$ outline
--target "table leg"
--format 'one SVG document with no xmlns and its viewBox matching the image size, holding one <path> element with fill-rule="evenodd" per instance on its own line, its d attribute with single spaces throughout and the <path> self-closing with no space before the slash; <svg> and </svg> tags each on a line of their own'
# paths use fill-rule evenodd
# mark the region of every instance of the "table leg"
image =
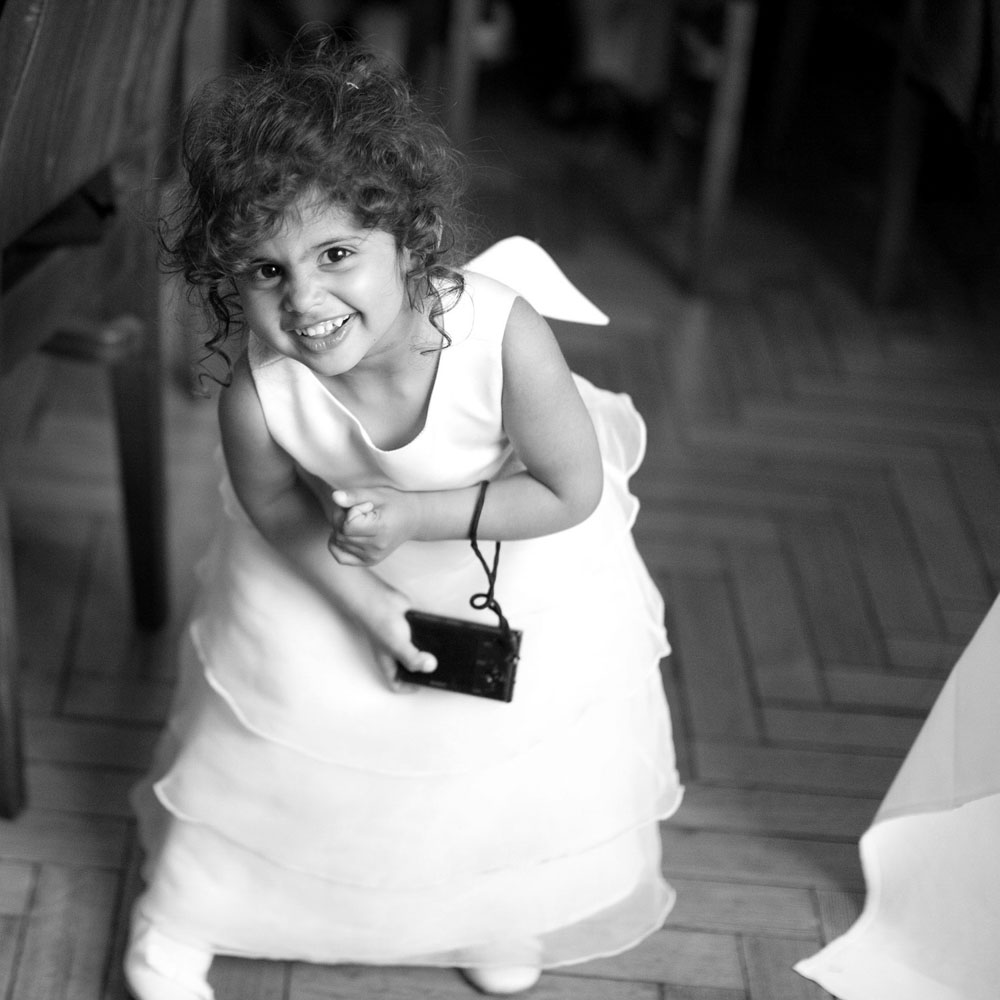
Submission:
<svg viewBox="0 0 1000 1000">
<path fill-rule="evenodd" d="M 14 572 L 8 510 L 2 484 L 0 482 L 0 817 L 14 818 L 25 805 L 25 790 L 18 678 L 19 670 L 19 653 L 13 576 Z"/>
<path fill-rule="evenodd" d="M 112 384 L 128 546 L 135 619 L 140 628 L 153 631 L 165 624 L 169 612 L 169 580 L 166 538 L 166 490 L 160 369 L 157 361 L 147 350 L 112 366 Z"/>
</svg>

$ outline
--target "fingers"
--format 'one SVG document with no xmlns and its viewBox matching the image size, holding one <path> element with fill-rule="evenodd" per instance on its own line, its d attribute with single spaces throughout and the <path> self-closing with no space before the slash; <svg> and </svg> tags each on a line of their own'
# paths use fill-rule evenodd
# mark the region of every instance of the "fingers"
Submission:
<svg viewBox="0 0 1000 1000">
<path fill-rule="evenodd" d="M 339 528 L 335 528 L 328 537 L 327 544 L 328 549 L 335 560 L 343 565 L 373 565 L 381 560 L 383 554 L 377 540 L 377 534 L 373 531 L 359 531 L 358 526 L 365 523 L 364 518 L 359 518 L 349 531 L 346 523 Z"/>
<path fill-rule="evenodd" d="M 327 543 L 328 549 L 335 560 L 343 565 L 353 565 L 374 566 L 383 560 L 387 554 L 381 546 L 371 539 L 348 535 L 341 532 L 333 532 L 330 536 Z"/>
<path fill-rule="evenodd" d="M 410 600 L 398 590 L 386 585 L 383 595 L 384 603 L 381 614 L 367 625 L 370 631 L 377 660 L 390 688 L 394 690 L 407 690 L 414 686 L 398 678 L 398 665 L 413 673 L 429 673 L 436 669 L 438 663 L 431 653 L 419 650 L 412 641 L 411 627 L 404 614 L 410 606 Z"/>
<path fill-rule="evenodd" d="M 346 566 L 373 566 L 380 562 L 382 557 L 380 553 L 363 542 L 352 539 L 348 536 L 338 533 L 332 533 L 328 540 L 327 546 L 330 553 L 337 562 Z"/>
<path fill-rule="evenodd" d="M 400 679 L 397 662 L 390 654 L 380 653 L 377 657 L 378 665 L 389 687 L 393 692 L 406 694 L 413 693 L 419 690 L 419 686 Z"/>
<path fill-rule="evenodd" d="M 344 490 L 335 490 L 332 495 L 334 502 L 345 510 L 339 527 L 342 532 L 360 535 L 372 535 L 377 529 L 378 514 L 374 501 L 364 500 L 355 503 L 353 494 Z"/>
<path fill-rule="evenodd" d="M 396 693 L 412 693 L 420 690 L 420 685 L 414 684 L 400 678 L 398 667 L 400 662 L 411 672 L 420 673 L 432 672 L 436 667 L 436 661 L 432 655 L 418 650 L 410 644 L 408 651 L 397 657 L 387 653 L 382 653 L 378 655 L 379 664 L 390 688 Z"/>
<path fill-rule="evenodd" d="M 328 548 L 336 560 L 345 565 L 373 565 L 379 562 L 387 553 L 380 531 L 378 520 L 378 512 L 373 509 L 373 505 L 367 502 L 350 509 L 344 522 L 332 531 L 328 540 Z"/>
<path fill-rule="evenodd" d="M 369 565 L 371 561 L 364 552 L 345 547 L 337 535 L 331 535 L 327 546 L 330 553 L 338 564 L 349 566 L 362 566 Z"/>
<path fill-rule="evenodd" d="M 375 510 L 364 511 L 359 506 L 350 509 L 341 527 L 342 532 L 354 535 L 368 537 L 374 536 L 378 530 L 378 514 Z"/>
<path fill-rule="evenodd" d="M 418 649 L 409 643 L 404 654 L 398 658 L 409 671 L 417 673 L 431 673 L 437 668 L 436 658 L 430 653 Z"/>
<path fill-rule="evenodd" d="M 375 501 L 363 499 L 351 491 L 339 489 L 333 491 L 331 496 L 335 504 L 347 511 L 344 523 L 348 523 L 356 519 L 375 513 Z"/>
<path fill-rule="evenodd" d="M 431 653 L 420 650 L 408 640 L 394 650 L 392 656 L 394 663 L 401 664 L 404 668 L 412 673 L 431 673 L 437 668 L 437 660 Z"/>
<path fill-rule="evenodd" d="M 341 489 L 333 490 L 331 495 L 335 504 L 342 508 L 350 509 L 349 517 L 358 513 L 369 513 L 375 510 L 375 501 L 365 499 L 360 495 L 352 491 Z"/>
<path fill-rule="evenodd" d="M 369 521 L 374 522 L 377 517 L 374 504 L 368 501 L 349 507 L 344 523 L 345 527 L 359 521 Z"/>
</svg>

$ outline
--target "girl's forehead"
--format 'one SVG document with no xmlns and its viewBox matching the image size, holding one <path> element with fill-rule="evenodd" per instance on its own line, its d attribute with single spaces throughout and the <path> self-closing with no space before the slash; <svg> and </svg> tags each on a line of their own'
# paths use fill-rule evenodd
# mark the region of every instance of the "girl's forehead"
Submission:
<svg viewBox="0 0 1000 1000">
<path fill-rule="evenodd" d="M 277 229 L 278 235 L 305 229 L 326 228 L 359 235 L 371 232 L 360 225 L 356 216 L 342 203 L 334 201 L 319 193 L 310 192 L 300 196 L 285 209 Z"/>
<path fill-rule="evenodd" d="M 382 238 L 393 239 L 386 233 L 361 225 L 355 215 L 343 204 L 325 199 L 314 197 L 302 197 L 293 202 L 278 218 L 275 224 L 255 242 L 258 252 L 265 254 L 281 251 L 303 251 L 337 242 L 343 242 L 356 246 Z"/>
</svg>

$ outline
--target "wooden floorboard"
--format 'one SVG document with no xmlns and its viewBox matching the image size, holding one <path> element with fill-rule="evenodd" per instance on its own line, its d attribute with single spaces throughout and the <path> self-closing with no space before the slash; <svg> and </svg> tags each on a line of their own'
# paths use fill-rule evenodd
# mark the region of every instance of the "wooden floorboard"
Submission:
<svg viewBox="0 0 1000 1000">
<path fill-rule="evenodd" d="M 663 666 L 687 798 L 664 828 L 663 868 L 679 895 L 665 928 L 628 953 L 547 974 L 534 995 L 555 1000 L 810 1000 L 823 994 L 792 971 L 792 964 L 847 928 L 860 912 L 864 887 L 857 846 L 945 679 L 1000 587 L 1000 345 L 997 309 L 975 308 L 949 275 L 925 263 L 920 286 L 897 307 L 873 309 L 806 218 L 793 225 L 763 196 L 748 190 L 736 201 L 712 296 L 693 298 L 648 248 L 682 245 L 682 214 L 650 213 L 637 237 L 635 212 L 649 168 L 548 128 L 529 115 L 504 116 L 487 101 L 473 160 L 482 167 L 475 204 L 496 238 L 519 232 L 539 241 L 613 320 L 607 329 L 555 324 L 572 367 L 602 385 L 631 394 L 650 429 L 647 458 L 633 485 L 642 503 L 635 537 L 665 598 L 673 655 Z M 106 386 L 100 373 L 79 364 L 34 358 L 17 385 L 3 385 L 4 446 L 10 481 L 23 661 L 30 808 L 17 821 L 0 823 L 0 997 L 22 1000 L 121 1000 L 120 951 L 139 866 L 128 791 L 147 763 L 173 690 L 173 644 L 193 595 L 195 566 L 210 540 L 216 497 L 214 406 L 189 394 L 187 379 L 172 376 L 167 383 L 172 619 L 161 635 L 138 635 L 130 623 L 117 479 Z M 330 967 L 226 959 L 211 972 L 219 1000 L 471 998 L 473 990 L 454 970 Z"/>
</svg>

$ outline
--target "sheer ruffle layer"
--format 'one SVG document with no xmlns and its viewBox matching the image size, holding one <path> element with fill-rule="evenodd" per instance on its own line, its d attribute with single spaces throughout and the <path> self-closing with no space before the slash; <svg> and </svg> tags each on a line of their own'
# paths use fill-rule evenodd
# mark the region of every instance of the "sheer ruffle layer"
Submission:
<svg viewBox="0 0 1000 1000">
<path fill-rule="evenodd" d="M 294 618 L 299 594 L 269 550 L 245 538 L 204 568 L 214 574 L 184 647 L 181 681 L 153 780 L 135 796 L 152 888 L 142 903 L 150 919 L 218 952 L 312 960 L 481 966 L 496 941 L 528 940 L 544 967 L 580 961 L 628 948 L 660 925 L 674 898 L 659 872 L 657 820 L 674 812 L 681 794 L 658 666 L 666 642 L 630 583 L 623 583 L 620 603 L 606 596 L 583 613 L 555 610 L 524 622 L 529 643 L 514 701 L 510 706 L 431 690 L 402 696 L 386 689 L 357 635 L 327 613 L 323 633 L 340 656 L 269 644 L 269 594 L 284 593 L 279 605 Z M 635 558 L 628 534 L 602 550 L 594 575 L 622 576 L 613 560 Z M 585 624 L 594 613 L 620 623 L 616 641 L 586 634 Z M 580 679 L 567 667 L 566 644 L 580 650 Z M 259 573 L 264 555 L 275 573 Z M 599 650 L 604 671 L 592 665 Z"/>
<path fill-rule="evenodd" d="M 660 874 L 659 839 L 655 823 L 632 830 L 587 852 L 523 868 L 500 870 L 430 888 L 378 890 L 328 881 L 277 866 L 201 825 L 174 821 L 166 850 L 158 857 L 152 889 L 143 897 L 142 912 L 172 937 L 210 948 L 215 953 L 330 963 L 353 962 L 380 964 L 465 965 L 537 963 L 544 968 L 621 952 L 661 926 L 675 896 Z"/>
<path fill-rule="evenodd" d="M 282 866 L 350 884 L 400 888 L 430 886 L 495 870 L 542 863 L 563 854 L 585 851 L 628 830 L 667 816 L 675 810 L 681 794 L 673 764 L 671 736 L 657 674 L 627 696 L 592 705 L 568 728 L 555 731 L 529 750 L 479 770 L 411 776 L 381 773 L 310 758 L 247 729 L 225 701 L 203 681 L 190 681 L 191 707 L 175 716 L 171 736 L 173 746 L 182 748 L 154 789 L 162 805 L 180 819 L 214 828 L 220 835 Z M 417 704 L 424 692 L 395 696 Z M 399 850 L 402 834 L 408 849 Z"/>
</svg>

